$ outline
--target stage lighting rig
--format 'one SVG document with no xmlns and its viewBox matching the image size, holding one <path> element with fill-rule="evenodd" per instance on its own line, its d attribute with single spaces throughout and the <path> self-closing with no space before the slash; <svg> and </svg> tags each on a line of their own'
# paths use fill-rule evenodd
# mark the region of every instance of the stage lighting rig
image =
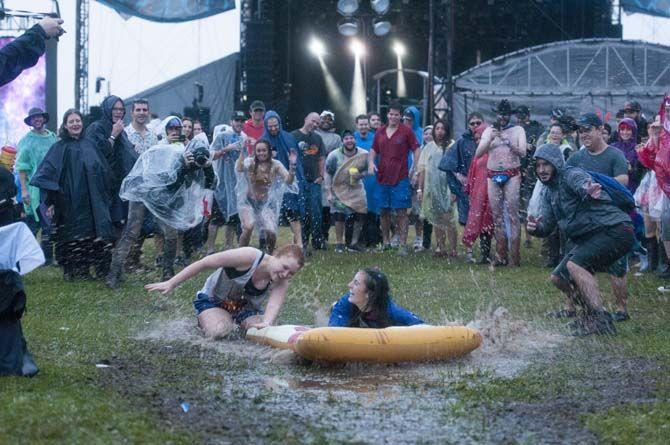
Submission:
<svg viewBox="0 0 670 445">
<path fill-rule="evenodd" d="M 326 52 L 325 47 L 322 41 L 318 39 L 314 38 L 313 38 L 309 45 L 309 49 L 314 55 L 318 57 L 322 57 L 325 53 Z"/>
</svg>

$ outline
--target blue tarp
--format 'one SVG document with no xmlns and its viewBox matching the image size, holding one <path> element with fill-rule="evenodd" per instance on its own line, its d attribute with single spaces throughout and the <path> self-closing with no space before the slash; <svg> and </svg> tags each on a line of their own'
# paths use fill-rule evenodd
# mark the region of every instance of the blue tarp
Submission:
<svg viewBox="0 0 670 445">
<path fill-rule="evenodd" d="M 227 11 L 235 8 L 235 0 L 97 0 L 100 2 L 112 8 L 121 13 L 156 22 L 183 22 L 207 17 Z"/>
<path fill-rule="evenodd" d="M 626 12 L 633 13 L 640 13 L 662 17 L 670 17 L 670 0 L 620 0 L 620 5 Z"/>
</svg>

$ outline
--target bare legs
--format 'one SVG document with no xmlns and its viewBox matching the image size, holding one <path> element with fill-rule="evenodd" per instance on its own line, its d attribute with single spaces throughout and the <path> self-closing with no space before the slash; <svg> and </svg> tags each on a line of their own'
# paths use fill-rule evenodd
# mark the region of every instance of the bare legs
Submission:
<svg viewBox="0 0 670 445">
<path fill-rule="evenodd" d="M 497 263 L 506 264 L 508 260 L 508 243 L 506 230 L 505 211 L 507 211 L 508 219 L 507 223 L 510 229 L 511 240 L 510 265 L 515 266 L 520 266 L 520 222 L 518 217 L 519 207 L 521 175 L 511 177 L 503 186 L 496 185 L 491 179 L 488 179 L 488 195 L 494 223 L 494 233 L 496 241 Z"/>
</svg>

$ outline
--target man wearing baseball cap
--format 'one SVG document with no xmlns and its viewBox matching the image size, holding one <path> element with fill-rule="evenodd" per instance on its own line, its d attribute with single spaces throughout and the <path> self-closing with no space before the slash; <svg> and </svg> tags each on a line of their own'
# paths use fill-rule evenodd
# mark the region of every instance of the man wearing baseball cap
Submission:
<svg viewBox="0 0 670 445">
<path fill-rule="evenodd" d="M 49 239 L 50 229 L 48 221 L 40 212 L 40 192 L 39 188 L 28 185 L 32 176 L 44 158 L 49 149 L 56 141 L 56 135 L 45 127 L 49 120 L 49 115 L 39 108 L 31 108 L 24 122 L 32 128 L 19 142 L 17 146 L 18 152 L 15 168 L 19 175 L 23 205 L 26 216 L 25 221 L 35 235 L 42 228 L 42 243 L 47 265 L 51 264 L 53 257 L 51 243 Z"/>
<path fill-rule="evenodd" d="M 251 103 L 250 110 L 250 117 L 244 124 L 242 130 L 248 137 L 254 140 L 260 140 L 264 132 L 264 119 L 266 108 L 264 103 L 259 100 L 255 100 Z"/>
</svg>

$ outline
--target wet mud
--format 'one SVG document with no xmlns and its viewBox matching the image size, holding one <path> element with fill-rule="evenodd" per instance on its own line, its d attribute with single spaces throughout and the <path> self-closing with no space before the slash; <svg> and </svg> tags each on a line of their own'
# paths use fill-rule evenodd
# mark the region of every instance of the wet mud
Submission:
<svg viewBox="0 0 670 445">
<path fill-rule="evenodd" d="M 224 341 L 209 341 L 199 334 L 193 319 L 167 320 L 150 326 L 136 335 L 134 356 L 109 358 L 110 368 L 100 369 L 100 383 L 111 387 L 155 416 L 164 427 L 185 430 L 198 435 L 201 442 L 209 444 L 260 443 L 595 443 L 597 438 L 584 427 L 580 416 L 624 403 L 644 403 L 652 400 L 658 366 L 647 360 L 619 356 L 599 343 L 575 341 L 555 332 L 547 332 L 516 321 L 504 309 L 500 308 L 481 316 L 469 325 L 479 328 L 484 337 L 484 345 L 467 357 L 443 363 L 385 365 L 355 364 L 328 366 L 306 363 L 289 351 L 280 351 L 247 342 L 238 335 Z M 489 398 L 477 393 L 477 388 L 493 380 L 499 385 L 531 372 L 541 379 L 544 373 L 552 380 L 560 363 L 561 378 L 552 390 L 519 400 L 514 394 Z M 472 388 L 465 392 L 457 389 Z"/>
</svg>

